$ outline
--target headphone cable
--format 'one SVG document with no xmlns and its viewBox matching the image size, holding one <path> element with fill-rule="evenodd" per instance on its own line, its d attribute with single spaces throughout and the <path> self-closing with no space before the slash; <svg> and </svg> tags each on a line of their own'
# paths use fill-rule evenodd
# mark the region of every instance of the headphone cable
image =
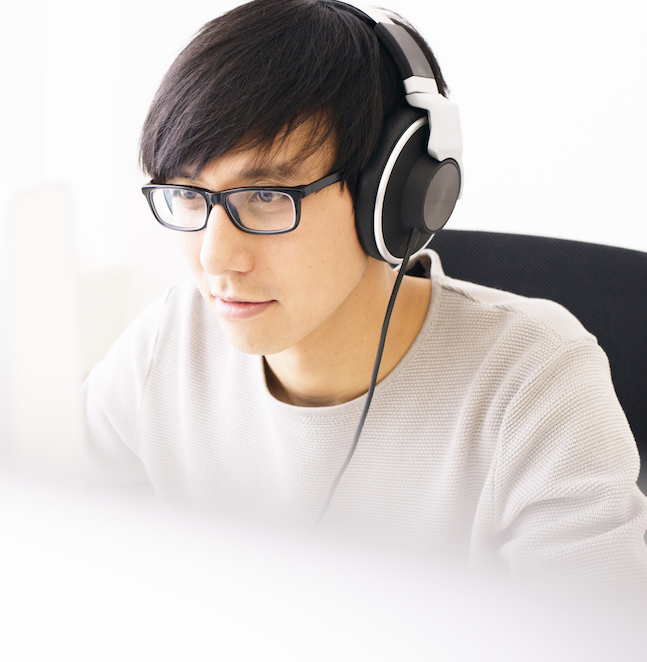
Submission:
<svg viewBox="0 0 647 662">
<path fill-rule="evenodd" d="M 420 232 L 417 228 L 413 228 L 410 232 L 405 253 L 390 297 L 382 327 L 380 339 L 366 400 L 354 438 L 353 442 L 345 460 L 337 474 L 329 490 L 327 497 L 313 528 L 317 528 L 324 517 L 338 485 L 355 452 L 365 422 L 375 389 L 390 320 L 397 295 L 414 247 L 418 240 Z"/>
</svg>

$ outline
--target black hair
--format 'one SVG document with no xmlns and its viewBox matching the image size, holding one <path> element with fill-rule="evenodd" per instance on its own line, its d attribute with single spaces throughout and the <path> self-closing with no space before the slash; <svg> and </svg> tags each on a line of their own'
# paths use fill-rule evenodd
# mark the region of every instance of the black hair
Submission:
<svg viewBox="0 0 647 662">
<path fill-rule="evenodd" d="M 140 144 L 140 163 L 153 181 L 161 183 L 181 175 L 195 176 L 212 160 L 236 148 L 257 148 L 266 153 L 278 137 L 284 137 L 307 120 L 311 120 L 311 137 L 299 158 L 315 153 L 331 135 L 336 141 L 336 158 L 330 171 L 342 171 L 342 181 L 354 196 L 358 176 L 376 147 L 384 117 L 404 101 L 404 88 L 394 62 L 379 44 L 372 27 L 356 15 L 325 0 L 252 0 L 207 23 L 179 55 L 163 79 L 144 124 Z M 436 59 L 421 34 L 395 14 L 392 19 L 405 27 L 423 49 L 432 67 L 440 93 L 446 94 L 446 86 Z"/>
</svg>

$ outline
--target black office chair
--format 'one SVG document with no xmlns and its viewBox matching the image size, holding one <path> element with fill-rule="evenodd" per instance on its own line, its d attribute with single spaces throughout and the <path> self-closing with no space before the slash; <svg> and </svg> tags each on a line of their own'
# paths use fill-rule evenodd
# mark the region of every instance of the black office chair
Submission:
<svg viewBox="0 0 647 662">
<path fill-rule="evenodd" d="M 602 245 L 542 237 L 471 231 L 442 230 L 429 246 L 438 252 L 446 275 L 531 297 L 550 299 L 560 303 L 573 313 L 589 331 L 595 335 L 608 356 L 616 392 L 633 431 L 642 461 L 639 485 L 647 495 L 647 253 Z"/>
</svg>

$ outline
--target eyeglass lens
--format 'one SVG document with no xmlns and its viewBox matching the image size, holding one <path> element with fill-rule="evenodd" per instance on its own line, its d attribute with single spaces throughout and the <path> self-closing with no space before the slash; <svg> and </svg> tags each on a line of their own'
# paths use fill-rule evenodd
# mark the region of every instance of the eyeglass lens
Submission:
<svg viewBox="0 0 647 662">
<path fill-rule="evenodd" d="M 225 204 L 230 215 L 243 227 L 255 231 L 273 232 L 290 229 L 294 226 L 296 215 L 295 200 L 286 193 L 263 189 L 233 192 L 227 195 Z M 195 229 L 203 227 L 207 218 L 207 201 L 200 193 L 186 189 L 168 188 L 161 187 L 154 190 L 151 196 L 151 201 L 158 216 L 166 224 L 181 229 Z"/>
</svg>

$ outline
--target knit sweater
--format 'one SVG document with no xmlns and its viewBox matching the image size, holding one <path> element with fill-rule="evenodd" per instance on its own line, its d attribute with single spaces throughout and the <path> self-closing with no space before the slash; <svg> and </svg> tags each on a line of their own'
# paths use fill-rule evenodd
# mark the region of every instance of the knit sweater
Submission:
<svg viewBox="0 0 647 662">
<path fill-rule="evenodd" d="M 605 354 L 594 339 L 569 312 L 554 302 L 527 298 L 445 277 L 438 256 L 429 250 L 420 259 L 431 265 L 432 297 L 422 329 L 402 360 L 377 386 L 357 450 L 338 487 L 322 525 L 323 530 L 350 531 L 434 555 L 445 554 L 474 567 L 498 568 L 519 578 L 558 574 L 605 582 L 647 582 L 647 550 L 643 538 L 647 523 L 647 500 L 635 485 L 640 463 L 635 443 L 614 391 Z M 240 353 L 227 343 L 214 316 L 192 282 L 184 282 L 143 312 L 90 374 L 83 387 L 89 460 L 94 471 L 108 481 L 149 484 L 158 495 L 221 511 L 311 526 L 349 449 L 366 396 L 335 406 L 297 407 L 275 400 L 266 385 L 263 357 Z"/>
</svg>

